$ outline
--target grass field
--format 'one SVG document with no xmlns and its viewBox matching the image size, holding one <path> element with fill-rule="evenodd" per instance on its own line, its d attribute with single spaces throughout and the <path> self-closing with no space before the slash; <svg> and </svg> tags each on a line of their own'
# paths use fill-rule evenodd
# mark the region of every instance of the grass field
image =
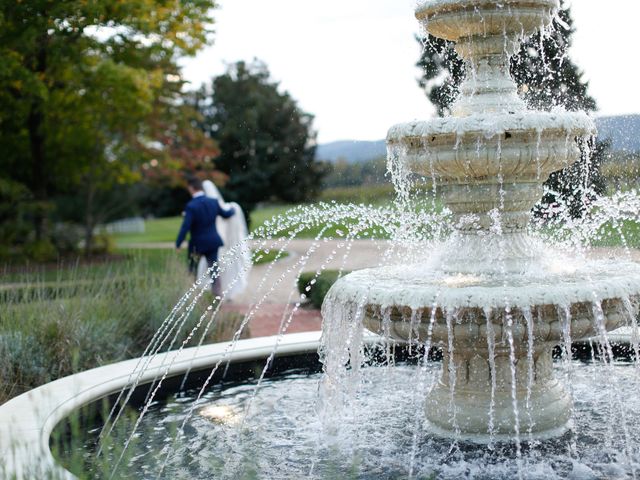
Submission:
<svg viewBox="0 0 640 480">
<path fill-rule="evenodd" d="M 118 247 L 129 246 L 134 246 L 138 244 L 161 243 L 172 243 L 174 242 L 181 223 L 181 217 L 172 217 L 168 218 L 154 219 L 145 221 L 145 232 L 132 234 L 115 234 L 114 238 Z M 275 205 L 261 208 L 251 213 L 251 231 L 253 232 L 261 227 L 269 220 L 277 216 L 283 215 L 297 205 Z M 299 234 L 296 238 L 314 238 L 325 225 L 321 224 L 306 229 Z M 346 229 L 345 225 L 337 224 L 325 230 L 324 235 L 326 237 L 336 236 L 338 231 Z M 368 236 L 380 238 L 384 236 L 371 231 Z M 278 235 L 286 235 L 287 231 L 283 231 Z"/>
<path fill-rule="evenodd" d="M 346 187 L 327 189 L 321 192 L 319 200 L 323 202 L 335 201 L 339 203 L 347 203 L 364 204 L 377 206 L 389 204 L 393 201 L 393 187 L 390 183 L 382 185 L 373 185 L 354 187 Z M 118 246 L 148 243 L 170 243 L 174 242 L 182 220 L 180 216 L 165 218 L 153 219 L 145 222 L 145 232 L 138 234 L 116 234 L 114 237 Z M 252 232 L 264 225 L 266 221 L 283 214 L 299 205 L 281 204 L 279 205 L 269 205 L 258 208 L 250 214 L 250 226 Z M 323 226 L 308 229 L 300 233 L 299 238 L 314 238 Z M 325 236 L 334 236 L 341 226 L 336 226 L 327 230 Z M 369 234 L 375 235 L 373 231 Z"/>
<path fill-rule="evenodd" d="M 149 243 L 174 243 L 182 221 L 182 217 L 177 216 L 175 217 L 153 219 L 145 221 L 145 233 L 119 234 L 114 235 L 117 246 Z M 283 214 L 288 210 L 294 207 L 294 205 L 280 205 L 265 207 L 251 213 L 251 224 L 254 229 L 264 224 L 264 222 L 275 216 Z"/>
<path fill-rule="evenodd" d="M 19 271 L 5 271 L 0 280 L 0 404 L 12 397 L 37 386 L 75 372 L 140 355 L 175 304 L 193 283 L 193 277 L 188 271 L 184 255 L 179 255 L 172 249 L 131 249 L 118 251 L 118 256 L 107 261 L 86 263 L 80 262 L 39 267 L 25 266 Z M 238 313 L 224 311 L 206 337 L 205 342 L 228 340 L 238 325 Z M 176 331 L 178 342 L 185 339 L 201 313 L 213 299 L 212 292 L 205 290 L 193 313 L 187 316 L 183 327 Z M 195 336 L 189 346 L 199 340 Z"/>
<path fill-rule="evenodd" d="M 594 237 L 589 243 L 593 246 L 605 246 L 617 247 L 624 246 L 635 249 L 640 248 L 640 223 L 634 221 L 626 220 L 615 226 L 610 222 L 603 225 L 598 231 Z"/>
</svg>

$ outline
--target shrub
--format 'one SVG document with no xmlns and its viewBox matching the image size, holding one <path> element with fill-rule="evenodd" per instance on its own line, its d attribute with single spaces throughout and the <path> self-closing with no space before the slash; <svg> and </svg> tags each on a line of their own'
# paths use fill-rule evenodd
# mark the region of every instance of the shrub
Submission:
<svg viewBox="0 0 640 480">
<path fill-rule="evenodd" d="M 299 276 L 297 285 L 300 293 L 306 295 L 312 305 L 316 308 L 320 308 L 328 291 L 337 279 L 350 272 L 334 270 L 323 270 L 319 275 L 315 272 L 304 272 Z"/>
<path fill-rule="evenodd" d="M 100 233 L 94 236 L 91 251 L 91 253 L 95 255 L 110 254 L 115 251 L 115 240 L 109 235 L 105 233 Z"/>
<path fill-rule="evenodd" d="M 0 176 L 0 244 L 9 246 L 20 245 L 31 234 L 33 228 L 30 222 L 30 216 L 35 208 L 32 196 L 29 190 L 22 184 L 13 180 Z"/>
<path fill-rule="evenodd" d="M 82 233 L 79 227 L 70 223 L 55 223 L 51 232 L 51 240 L 53 244 L 60 253 L 69 254 L 76 253 L 82 238 Z"/>
<path fill-rule="evenodd" d="M 38 263 L 43 263 L 52 261 L 57 258 L 57 251 L 54 245 L 47 239 L 43 239 L 26 244 L 23 248 L 24 254 L 30 259 Z"/>
</svg>

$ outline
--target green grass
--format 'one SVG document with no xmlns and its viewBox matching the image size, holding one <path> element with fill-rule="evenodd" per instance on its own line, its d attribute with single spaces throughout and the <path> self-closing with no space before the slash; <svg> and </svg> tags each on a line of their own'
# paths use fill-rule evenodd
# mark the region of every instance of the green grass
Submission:
<svg viewBox="0 0 640 480">
<path fill-rule="evenodd" d="M 277 216 L 284 215 L 289 210 L 297 206 L 294 204 L 281 204 L 277 205 L 271 205 L 262 207 L 255 210 L 250 214 L 250 223 L 252 232 L 261 226 L 267 221 Z"/>
<path fill-rule="evenodd" d="M 129 246 L 133 246 L 137 244 L 158 243 L 174 243 L 182 221 L 182 217 L 177 216 L 175 217 L 153 219 L 145 221 L 145 233 L 118 234 L 114 235 L 116 241 L 116 245 L 121 246 L 125 245 Z M 296 205 L 274 205 L 258 209 L 251 213 L 251 221 L 252 231 L 264 224 L 265 222 L 275 216 L 283 214 Z"/>
<path fill-rule="evenodd" d="M 181 217 L 170 217 L 172 218 L 154 219 L 145 222 L 145 232 L 137 234 L 118 234 L 114 236 L 117 247 L 133 247 L 137 245 L 159 243 L 173 243 L 180 227 Z M 273 205 L 251 212 L 251 233 L 259 229 L 269 220 L 278 216 L 286 217 L 286 213 L 298 205 Z M 319 224 L 306 229 L 298 234 L 296 238 L 310 239 L 316 237 L 326 224 Z M 348 231 L 348 224 L 340 223 L 325 230 L 323 236 L 336 238 L 340 236 L 340 231 Z M 371 230 L 362 234 L 368 236 L 374 238 L 387 238 Z M 289 230 L 277 231 L 275 236 L 287 236 Z"/>
<path fill-rule="evenodd" d="M 125 244 L 154 243 L 175 242 L 182 220 L 181 216 L 153 219 L 145 221 L 145 233 L 117 234 L 114 237 L 118 246 Z"/>
<path fill-rule="evenodd" d="M 590 242 L 592 246 L 607 247 L 619 247 L 624 246 L 635 249 L 640 248 L 640 223 L 629 220 L 623 220 L 616 228 L 612 222 L 605 223 L 598 231 Z"/>
<path fill-rule="evenodd" d="M 289 256 L 289 254 L 286 250 L 280 253 L 280 249 L 265 250 L 261 249 L 257 249 L 252 251 L 253 259 L 253 265 L 258 265 L 270 263 L 276 260 L 276 256 L 280 260 L 285 258 Z"/>
<path fill-rule="evenodd" d="M 57 270 L 58 280 L 46 283 L 37 272 L 30 278 L 24 272 L 20 282 L 5 286 L 1 300 L 0 332 L 0 402 L 31 388 L 71 373 L 141 354 L 153 334 L 192 281 L 184 266 L 176 256 L 141 253 L 111 265 L 85 266 Z"/>
<path fill-rule="evenodd" d="M 325 202 L 332 201 L 343 203 L 362 203 L 376 205 L 388 204 L 393 200 L 395 193 L 394 187 L 390 182 L 383 184 L 376 184 L 363 186 L 349 187 L 336 187 L 323 190 L 320 195 L 320 200 Z"/>
<path fill-rule="evenodd" d="M 60 377 L 101 365 L 140 355 L 175 304 L 192 285 L 193 277 L 188 271 L 185 257 L 167 249 L 122 250 L 122 257 L 117 261 L 99 264 L 87 264 L 79 263 L 67 268 L 25 270 L 13 275 L 9 283 L 4 276 L 0 288 L 0 403 L 27 390 Z M 222 313 L 206 337 L 207 342 L 229 340 L 239 324 L 236 312 Z M 205 291 L 179 335 L 178 343 L 195 323 L 212 299 L 211 292 Z M 191 343 L 199 341 L 200 334 L 196 334 Z"/>
<path fill-rule="evenodd" d="M 335 201 L 339 203 L 352 203 L 379 206 L 390 204 L 393 198 L 393 187 L 389 184 L 375 185 L 327 189 L 321 193 L 319 200 L 323 202 Z M 118 247 L 126 246 L 133 246 L 137 244 L 174 243 L 182 221 L 182 216 L 145 220 L 145 233 L 115 234 L 114 238 Z M 285 216 L 286 212 L 298 206 L 293 204 L 274 204 L 261 207 L 251 212 L 250 217 L 251 232 L 255 232 L 269 220 L 278 216 Z M 325 225 L 319 225 L 301 232 L 297 238 L 314 238 Z M 329 237 L 339 237 L 339 230 L 345 230 L 349 225 L 337 225 L 328 229 L 324 236 Z M 379 237 L 377 233 L 370 231 L 368 236 Z M 278 232 L 278 236 L 285 236 L 288 232 Z M 308 206 L 318 205 L 313 203 Z"/>
<path fill-rule="evenodd" d="M 379 206 L 389 205 L 392 201 L 393 195 L 393 189 L 391 185 L 373 185 L 364 187 L 348 187 L 328 189 L 321 193 L 320 200 L 325 201 L 335 200 L 339 203 L 363 203 L 368 205 Z M 146 221 L 146 232 L 141 234 L 121 234 L 115 236 L 117 244 L 121 246 L 126 244 L 132 246 L 137 244 L 150 243 L 173 242 L 180 226 L 181 217 L 165 218 Z M 640 248 L 640 226 L 637 222 L 625 221 L 620 230 L 616 229 L 610 223 L 602 227 L 598 233 L 591 240 L 592 246 L 623 246 L 623 235 L 629 248 Z M 340 238 L 350 231 L 357 222 L 357 218 L 335 224 L 331 224 L 329 216 L 326 222 L 319 221 L 315 224 L 297 233 L 295 238 L 306 239 L 316 238 L 322 231 L 322 236 L 326 238 Z M 263 227 L 267 221 L 279 216 L 286 218 L 288 211 L 299 206 L 286 204 L 265 206 L 251 212 L 251 231 L 265 234 Z M 371 228 L 359 233 L 359 238 L 388 239 L 390 234 L 379 228 Z M 276 237 L 288 236 L 293 232 L 293 228 L 284 228 L 278 231 L 267 232 Z M 293 213 L 303 218 L 299 210 Z M 310 209 L 319 204 L 309 204 Z M 423 189 L 429 188 L 423 185 Z"/>
</svg>

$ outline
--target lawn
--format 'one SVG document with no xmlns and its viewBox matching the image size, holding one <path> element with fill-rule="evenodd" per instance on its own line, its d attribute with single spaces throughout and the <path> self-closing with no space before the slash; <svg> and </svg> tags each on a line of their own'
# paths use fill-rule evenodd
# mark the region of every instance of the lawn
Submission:
<svg viewBox="0 0 640 480">
<path fill-rule="evenodd" d="M 393 199 L 393 187 L 390 183 L 382 185 L 375 185 L 326 189 L 320 194 L 320 201 L 325 202 L 335 201 L 344 204 L 351 203 L 358 204 L 362 203 L 375 206 L 389 205 Z M 114 237 L 118 246 L 131 246 L 148 243 L 174 243 L 181 223 L 181 216 L 153 219 L 145 221 L 145 232 L 132 234 L 116 234 Z M 292 204 L 264 205 L 250 213 L 250 226 L 252 232 L 264 225 L 267 221 L 279 216 L 284 216 L 286 212 L 300 206 Z M 326 226 L 320 223 L 299 233 L 298 238 L 313 238 Z M 346 225 L 334 225 L 323 233 L 327 237 L 339 235 L 339 230 L 345 230 Z M 387 236 L 373 231 L 362 234 L 374 237 Z M 277 236 L 287 235 L 287 231 L 283 229 Z M 319 204 L 309 204 L 311 208 Z"/>
<path fill-rule="evenodd" d="M 158 243 L 173 243 L 180 227 L 182 217 L 172 217 L 168 218 L 145 220 L 145 233 L 115 234 L 114 238 L 118 247 L 132 247 L 136 245 Z M 286 217 L 287 211 L 300 206 L 294 205 L 273 205 L 260 208 L 251 213 L 251 231 L 254 232 L 261 227 L 269 220 L 279 216 Z M 326 225 L 321 223 L 305 229 L 298 234 L 296 238 L 315 238 Z M 325 230 L 323 234 L 324 237 L 334 237 L 339 236 L 339 231 L 348 229 L 346 224 L 336 224 Z M 378 234 L 372 230 L 362 235 L 379 238 L 386 238 L 385 234 Z M 276 237 L 288 235 L 288 228 L 276 233 Z M 358 220 L 354 218 L 354 222 Z"/>
<path fill-rule="evenodd" d="M 153 219 L 145 221 L 145 233 L 115 234 L 116 245 L 121 246 L 125 245 L 130 246 L 138 244 L 153 243 L 174 243 L 181 224 L 182 216 Z M 288 210 L 294 207 L 294 205 L 279 205 L 264 207 L 251 213 L 251 223 L 254 229 L 264 224 L 264 222 L 275 216 L 283 214 Z"/>
<path fill-rule="evenodd" d="M 174 243 L 182 220 L 181 216 L 152 219 L 145 221 L 145 233 L 115 234 L 114 237 L 118 246 L 145 243 Z"/>
<path fill-rule="evenodd" d="M 115 235 L 116 245 L 131 247 L 147 243 L 173 243 L 181 222 L 181 217 L 170 217 L 172 218 L 153 219 L 145 222 L 145 232 L 138 234 L 121 234 Z M 640 248 L 640 223 L 626 219 L 617 228 L 610 222 L 606 223 L 596 232 L 590 236 L 589 243 L 593 246 L 604 246 L 617 247 L 625 245 L 631 248 Z M 333 223 L 331 217 L 327 216 L 326 221 L 315 219 L 315 223 L 296 234 L 296 238 L 307 239 L 313 239 L 322 232 L 323 238 L 338 238 L 344 235 L 359 219 L 355 216 L 347 221 Z M 270 205 L 258 209 L 251 213 L 251 229 L 254 233 L 275 217 L 287 218 L 286 213 L 290 211 L 300 219 L 306 219 L 300 205 Z M 382 229 L 370 228 L 360 233 L 359 238 L 369 238 L 384 239 L 389 238 L 389 234 Z M 271 233 L 276 237 L 287 236 L 292 232 L 293 228 L 283 228 Z M 379 201 L 372 205 L 383 206 L 389 203 L 377 197 Z M 353 197 L 354 193 L 353 189 L 344 189 Z M 309 204 L 312 210 L 320 204 Z M 322 208 L 318 208 L 317 212 L 322 212 Z M 46 277 L 52 276 L 45 272 Z"/>
<path fill-rule="evenodd" d="M 615 225 L 611 222 L 605 223 L 598 231 L 590 242 L 592 246 L 608 246 L 615 247 L 624 246 L 635 249 L 640 248 L 640 223 L 630 220 L 624 220 Z"/>
<path fill-rule="evenodd" d="M 193 282 L 182 263 L 172 250 L 124 251 L 118 261 L 86 264 L 80 263 L 54 268 L 24 269 L 9 276 L 3 276 L 0 286 L 0 379 L 0 402 L 31 388 L 71 373 L 141 354 L 151 338 L 175 303 Z"/>
</svg>

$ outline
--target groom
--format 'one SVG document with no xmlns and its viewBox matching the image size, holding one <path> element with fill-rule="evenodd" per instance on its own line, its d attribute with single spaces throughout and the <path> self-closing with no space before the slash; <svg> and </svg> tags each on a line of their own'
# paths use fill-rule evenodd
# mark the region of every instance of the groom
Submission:
<svg viewBox="0 0 640 480">
<path fill-rule="evenodd" d="M 202 254 L 206 257 L 209 269 L 218 261 L 218 249 L 224 244 L 216 228 L 216 217 L 229 218 L 235 213 L 234 207 L 224 211 L 216 199 L 210 198 L 204 195 L 201 180 L 191 176 L 187 181 L 187 188 L 192 197 L 186 206 L 183 221 L 176 240 L 176 249 L 179 251 L 187 233 L 191 233 L 188 246 L 190 272 L 196 272 L 198 260 Z M 214 295 L 220 295 L 219 283 L 213 278 L 212 289 Z"/>
</svg>

